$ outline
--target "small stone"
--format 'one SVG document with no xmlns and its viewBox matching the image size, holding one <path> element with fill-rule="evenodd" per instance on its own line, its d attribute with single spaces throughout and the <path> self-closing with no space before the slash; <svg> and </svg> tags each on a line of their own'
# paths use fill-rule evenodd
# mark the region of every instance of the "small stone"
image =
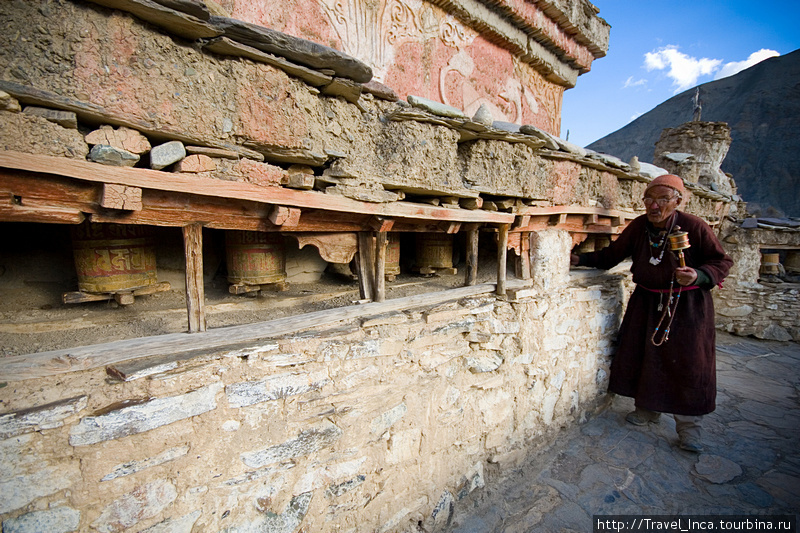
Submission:
<svg viewBox="0 0 800 533">
<path fill-rule="evenodd" d="M 60 125 L 65 128 L 72 129 L 77 129 L 77 118 L 76 113 L 72 112 L 51 109 L 47 108 L 32 106 L 27 106 L 24 111 L 24 114 L 31 116 L 38 116 Z"/>
<path fill-rule="evenodd" d="M 80 511 L 67 507 L 59 507 L 42 511 L 36 511 L 21 515 L 15 518 L 3 519 L 2 526 L 3 533 L 36 533 L 46 531 L 49 533 L 69 533 L 77 530 L 80 522 Z"/>
<path fill-rule="evenodd" d="M 719 456 L 708 454 L 703 454 L 694 466 L 697 475 L 713 483 L 720 484 L 727 482 L 742 474 L 742 469 L 738 464 L 728 459 Z"/>
<path fill-rule="evenodd" d="M 364 91 L 384 100 L 394 102 L 400 99 L 393 89 L 373 79 L 363 85 Z"/>
<path fill-rule="evenodd" d="M 467 118 L 465 114 L 460 110 L 454 107 L 421 97 L 412 95 L 409 95 L 407 99 L 411 105 L 429 112 L 435 115 L 452 118 Z"/>
<path fill-rule="evenodd" d="M 205 155 L 213 158 L 217 158 L 233 160 L 240 160 L 240 155 L 235 151 L 218 148 L 214 148 L 199 146 L 187 146 L 185 147 L 187 154 L 196 154 Z"/>
<path fill-rule="evenodd" d="M 122 127 L 115 129 L 108 125 L 104 125 L 85 136 L 86 142 L 91 145 L 107 145 L 139 155 L 143 154 L 149 151 L 151 147 L 149 140 L 138 131 L 127 127 Z"/>
<path fill-rule="evenodd" d="M 545 143 L 544 148 L 552 150 L 559 150 L 559 145 L 553 137 L 552 135 L 531 125 L 523 125 L 519 128 L 520 133 L 533 136 L 546 142 Z"/>
<path fill-rule="evenodd" d="M 486 104 L 481 104 L 479 108 L 476 112 L 472 118 L 472 120 L 478 123 L 483 124 L 487 126 L 492 126 L 493 122 L 493 118 L 491 112 Z"/>
<path fill-rule="evenodd" d="M 88 157 L 90 161 L 111 166 L 128 167 L 133 167 L 140 160 L 139 156 L 125 150 L 106 145 L 99 144 L 92 147 Z"/>
<path fill-rule="evenodd" d="M 172 164 L 177 162 L 186 157 L 186 151 L 184 145 L 179 141 L 172 141 L 153 147 L 150 153 L 150 165 L 152 169 L 160 170 Z"/>
<path fill-rule="evenodd" d="M 207 172 L 215 170 L 217 167 L 213 159 L 208 156 L 199 154 L 189 155 L 175 164 L 174 172 L 195 173 Z"/>
<path fill-rule="evenodd" d="M 0 110 L 15 112 L 21 111 L 21 107 L 18 101 L 10 95 L 4 91 L 0 91 Z"/>
</svg>

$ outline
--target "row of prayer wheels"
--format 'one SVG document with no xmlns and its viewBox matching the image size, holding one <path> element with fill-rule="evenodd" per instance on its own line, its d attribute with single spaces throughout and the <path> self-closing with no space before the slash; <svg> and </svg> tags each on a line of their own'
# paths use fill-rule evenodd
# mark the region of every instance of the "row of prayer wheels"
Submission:
<svg viewBox="0 0 800 533">
<path fill-rule="evenodd" d="M 72 236 L 74 257 L 80 291 L 92 293 L 112 293 L 143 288 L 157 283 L 156 257 L 153 237 L 148 226 L 91 223 L 86 222 L 73 228 Z M 227 274 L 228 283 L 252 286 L 258 286 L 285 282 L 286 277 L 286 264 L 283 236 L 276 233 L 249 231 L 227 230 L 225 234 Z M 416 235 L 417 266 L 435 269 L 453 268 L 453 235 L 449 234 L 421 233 Z M 397 276 L 400 272 L 400 236 L 396 233 L 389 233 L 386 255 L 386 276 Z"/>
</svg>

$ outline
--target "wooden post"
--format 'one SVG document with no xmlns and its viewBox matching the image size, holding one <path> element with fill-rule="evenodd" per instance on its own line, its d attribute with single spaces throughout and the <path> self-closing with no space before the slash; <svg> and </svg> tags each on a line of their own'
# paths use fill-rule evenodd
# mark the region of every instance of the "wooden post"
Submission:
<svg viewBox="0 0 800 533">
<path fill-rule="evenodd" d="M 508 240 L 509 224 L 498 224 L 497 261 L 497 283 L 496 294 L 499 296 L 505 296 L 506 292 L 506 272 L 507 250 Z"/>
<path fill-rule="evenodd" d="M 387 242 L 387 233 L 382 231 L 375 234 L 375 270 L 374 279 L 375 281 L 373 299 L 376 302 L 383 302 L 385 299 L 385 266 Z"/>
<path fill-rule="evenodd" d="M 202 239 L 202 224 L 198 223 L 183 227 L 183 232 L 185 256 L 186 301 L 188 316 L 188 329 L 190 333 L 206 331 L 206 320 L 204 306 Z"/>
<path fill-rule="evenodd" d="M 358 252 L 356 256 L 356 262 L 358 274 L 360 295 L 362 300 L 372 299 L 373 295 L 374 279 L 373 275 L 374 269 L 374 241 L 371 232 L 359 232 L 358 237 Z"/>
<path fill-rule="evenodd" d="M 477 284 L 478 264 L 479 233 L 477 225 L 473 225 L 467 228 L 466 241 L 466 263 L 465 286 L 471 286 Z"/>
<path fill-rule="evenodd" d="M 519 256 L 516 260 L 515 266 L 516 268 L 516 276 L 520 279 L 531 279 L 530 248 L 530 232 L 522 232 L 520 238 Z"/>
</svg>

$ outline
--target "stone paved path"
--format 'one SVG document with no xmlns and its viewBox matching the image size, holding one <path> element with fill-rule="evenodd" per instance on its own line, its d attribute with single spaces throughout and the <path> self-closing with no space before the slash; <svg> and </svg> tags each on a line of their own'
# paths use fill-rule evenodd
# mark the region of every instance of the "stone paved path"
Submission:
<svg viewBox="0 0 800 533">
<path fill-rule="evenodd" d="M 679 450 L 673 417 L 663 416 L 658 424 L 640 428 L 626 423 L 623 416 L 633 408 L 633 400 L 616 396 L 611 407 L 579 427 L 568 429 L 556 445 L 500 479 L 487 480 L 487 486 L 457 504 L 450 533 L 475 533 L 592 532 L 592 515 L 709 514 L 800 514 L 800 343 L 770 342 L 718 333 L 718 394 L 716 411 L 705 417 L 704 453 L 695 454 Z"/>
</svg>

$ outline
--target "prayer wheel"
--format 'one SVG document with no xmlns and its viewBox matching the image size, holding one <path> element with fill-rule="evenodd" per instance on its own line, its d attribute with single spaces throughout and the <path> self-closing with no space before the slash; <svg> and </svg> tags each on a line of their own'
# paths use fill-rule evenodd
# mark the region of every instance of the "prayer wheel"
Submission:
<svg viewBox="0 0 800 533">
<path fill-rule="evenodd" d="M 454 237 L 452 234 L 440 233 L 418 233 L 416 240 L 416 263 L 418 267 L 426 268 L 453 268 L 453 247 Z"/>
<path fill-rule="evenodd" d="M 589 253 L 595 251 L 596 243 L 596 238 L 592 235 L 587 235 L 584 241 L 581 242 L 578 247 L 578 253 Z"/>
<path fill-rule="evenodd" d="M 388 233 L 385 263 L 385 276 L 396 276 L 400 274 L 400 237 L 398 233 L 394 232 Z"/>
<path fill-rule="evenodd" d="M 232 284 L 255 285 L 261 285 L 284 282 L 286 278 L 284 243 L 281 235 L 272 233 L 252 231 L 228 230 L 225 235 L 226 245 L 227 279 Z"/>
<path fill-rule="evenodd" d="M 88 221 L 72 228 L 73 254 L 77 273 L 79 290 L 84 292 L 99 293 L 111 293 L 127 291 L 155 284 L 157 280 L 156 261 L 150 229 L 147 226 L 93 223 Z"/>
<path fill-rule="evenodd" d="M 761 264 L 760 273 L 764 275 L 778 275 L 780 271 L 780 253 L 762 253 L 762 257 Z"/>
<path fill-rule="evenodd" d="M 787 272 L 791 273 L 796 274 L 800 273 L 800 251 L 788 251 L 784 263 L 784 267 Z"/>
</svg>

